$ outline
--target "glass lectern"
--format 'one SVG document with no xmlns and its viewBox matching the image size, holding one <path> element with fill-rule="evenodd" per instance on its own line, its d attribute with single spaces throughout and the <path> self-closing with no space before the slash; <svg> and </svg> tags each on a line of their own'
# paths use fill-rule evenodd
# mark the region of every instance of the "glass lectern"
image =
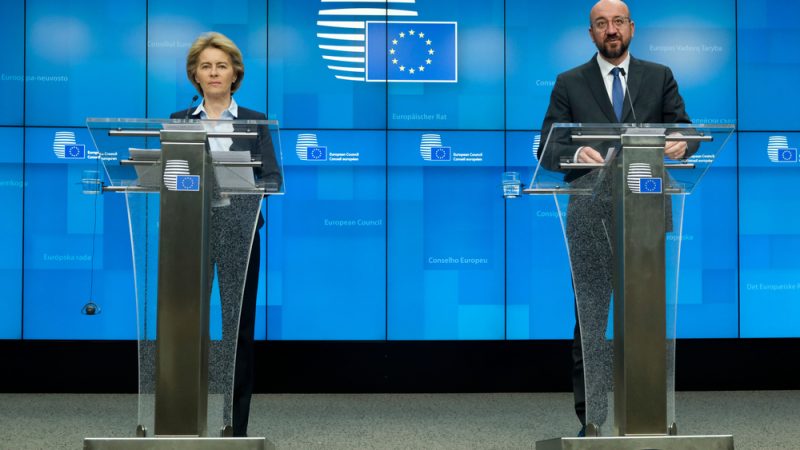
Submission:
<svg viewBox="0 0 800 450">
<path fill-rule="evenodd" d="M 240 310 L 253 237 L 263 220 L 260 211 L 263 196 L 284 194 L 283 174 L 278 125 L 276 121 L 211 121 L 136 119 L 88 119 L 88 126 L 110 183 L 102 190 L 125 194 L 131 238 L 138 329 L 139 391 L 137 438 L 89 438 L 84 442 L 87 449 L 149 448 L 215 448 L 262 449 L 271 446 L 265 438 L 231 438 L 233 381 Z M 216 278 L 219 302 L 212 304 L 212 287 Z"/>
<path fill-rule="evenodd" d="M 586 438 L 561 438 L 538 442 L 537 449 L 587 448 L 688 448 L 727 449 L 733 446 L 732 436 L 678 436 L 675 415 L 674 372 L 680 253 L 685 199 L 697 186 L 734 131 L 734 125 L 654 124 L 559 124 L 554 125 L 539 154 L 539 164 L 525 194 L 552 196 L 558 209 L 570 261 L 577 316 L 581 337 L 585 387 Z M 596 150 L 605 158 L 603 163 L 582 164 L 574 161 L 576 151 L 585 145 Z M 686 144 L 685 157 L 675 160 L 666 158 L 664 148 L 672 143 Z"/>
</svg>

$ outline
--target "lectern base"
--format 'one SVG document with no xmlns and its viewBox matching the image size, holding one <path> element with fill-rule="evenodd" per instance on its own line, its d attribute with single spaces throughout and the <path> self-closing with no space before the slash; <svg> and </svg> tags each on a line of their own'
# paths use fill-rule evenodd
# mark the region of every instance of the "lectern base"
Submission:
<svg viewBox="0 0 800 450">
<path fill-rule="evenodd" d="M 214 450 L 218 449 L 229 450 L 274 450 L 275 446 L 265 438 L 257 438 L 253 437 L 243 438 L 181 437 L 142 437 L 138 438 L 84 438 L 84 450 Z"/>
<path fill-rule="evenodd" d="M 611 437 L 557 438 L 536 442 L 536 450 L 583 450 L 587 449 L 598 450 L 639 450 L 648 449 L 671 450 L 734 450 L 733 435 L 712 436 L 708 435 L 701 435 L 697 436 L 637 436 Z"/>
</svg>

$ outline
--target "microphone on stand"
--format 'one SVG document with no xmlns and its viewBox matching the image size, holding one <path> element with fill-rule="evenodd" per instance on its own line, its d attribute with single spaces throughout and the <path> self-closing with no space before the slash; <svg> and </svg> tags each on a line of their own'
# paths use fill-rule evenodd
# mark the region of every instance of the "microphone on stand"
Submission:
<svg viewBox="0 0 800 450">
<path fill-rule="evenodd" d="M 628 88 L 629 88 L 627 81 L 626 72 L 624 68 L 620 67 L 619 71 L 625 83 L 626 96 L 628 99 L 632 114 L 634 119 L 634 123 L 638 125 L 638 122 L 633 105 L 631 97 L 631 93 Z"/>
<path fill-rule="evenodd" d="M 194 95 L 186 111 L 185 120 L 188 120 L 191 114 L 192 108 L 195 102 L 199 99 L 199 95 Z"/>
</svg>

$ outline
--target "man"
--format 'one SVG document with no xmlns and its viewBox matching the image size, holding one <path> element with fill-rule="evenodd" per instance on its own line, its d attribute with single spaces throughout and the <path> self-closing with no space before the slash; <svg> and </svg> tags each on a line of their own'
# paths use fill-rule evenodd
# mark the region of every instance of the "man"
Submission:
<svg viewBox="0 0 800 450">
<path fill-rule="evenodd" d="M 599 51 L 589 62 L 558 75 L 542 127 L 542 136 L 548 136 L 553 123 L 691 123 L 670 68 L 631 57 L 628 48 L 636 30 L 627 5 L 619 0 L 601 0 L 591 8 L 589 35 Z M 576 413 L 583 426 L 579 435 L 586 433 L 587 407 L 591 412 L 589 421 L 601 426 L 607 414 L 606 396 L 611 384 L 611 349 L 605 337 L 612 282 L 612 266 L 610 238 L 613 234 L 609 177 L 605 177 L 595 195 L 575 195 L 570 198 L 567 214 L 567 234 L 576 300 L 576 321 L 573 346 L 573 387 Z M 547 155 L 538 154 L 542 165 L 551 170 L 560 170 L 559 162 L 566 160 L 582 163 L 602 163 L 610 147 L 619 144 L 599 142 L 581 146 L 553 133 Z M 594 186 L 599 173 L 585 170 L 566 171 L 565 180 L 574 185 Z M 670 141 L 664 148 L 665 155 L 672 159 L 686 158 L 690 149 L 684 141 Z M 587 391 L 584 377 L 584 365 L 593 382 Z"/>
</svg>

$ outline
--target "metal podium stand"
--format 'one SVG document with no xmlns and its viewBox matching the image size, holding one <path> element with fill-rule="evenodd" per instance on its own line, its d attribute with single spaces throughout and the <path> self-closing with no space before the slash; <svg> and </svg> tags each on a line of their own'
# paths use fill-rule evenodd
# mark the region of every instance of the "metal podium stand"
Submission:
<svg viewBox="0 0 800 450">
<path fill-rule="evenodd" d="M 139 343 L 139 415 L 135 438 L 86 438 L 84 449 L 265 449 L 274 447 L 263 437 L 231 438 L 234 364 L 244 281 L 263 196 L 283 194 L 280 144 L 277 121 L 212 121 L 132 119 L 91 119 L 87 122 L 110 184 L 102 190 L 125 193 L 128 212 L 134 267 Z M 212 305 L 212 281 L 216 272 L 219 286 L 219 305 Z"/>
<path fill-rule="evenodd" d="M 566 449 L 733 449 L 733 436 L 680 436 L 676 425 L 674 395 L 674 345 L 678 294 L 677 290 L 684 200 L 698 184 L 732 133 L 734 125 L 644 124 L 555 124 L 540 153 L 540 161 L 526 194 L 553 196 L 559 211 L 570 257 L 578 320 L 581 332 L 586 390 L 586 438 L 566 437 L 536 442 L 537 450 Z M 605 156 L 605 163 L 583 164 L 572 162 L 573 155 L 580 146 L 590 146 Z M 689 149 L 686 160 L 677 161 L 664 159 L 664 146 L 669 141 L 685 141 Z M 613 334 L 608 329 L 610 303 L 613 307 Z"/>
</svg>

